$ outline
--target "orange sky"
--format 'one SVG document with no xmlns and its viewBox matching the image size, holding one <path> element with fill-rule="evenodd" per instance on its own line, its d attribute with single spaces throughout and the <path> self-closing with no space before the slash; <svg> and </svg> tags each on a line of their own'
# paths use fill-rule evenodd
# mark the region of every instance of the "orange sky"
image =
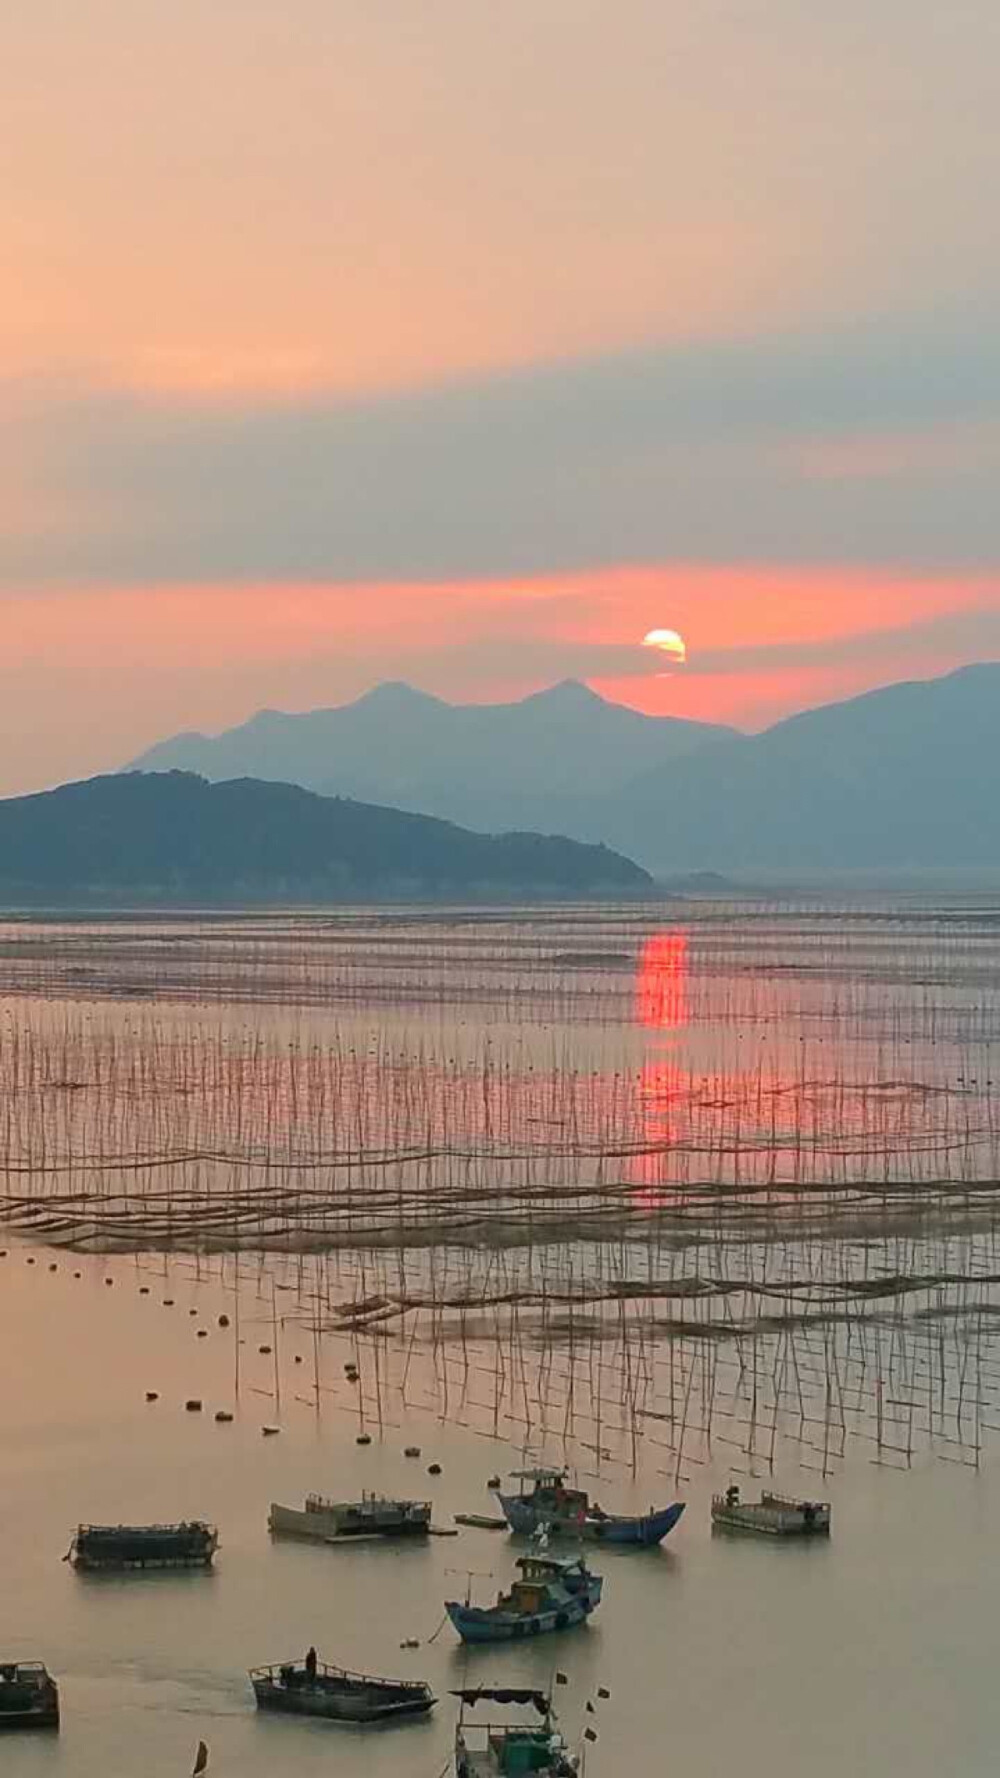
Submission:
<svg viewBox="0 0 1000 1778">
<path fill-rule="evenodd" d="M 759 727 L 791 709 L 855 693 L 897 676 L 925 677 L 963 663 L 971 648 L 948 642 L 963 614 L 973 626 L 991 619 L 992 582 L 984 578 L 917 578 L 814 570 L 711 569 L 676 565 L 509 582 L 282 586 L 84 590 L 27 594 L 2 601 L 8 638 L 0 675 L 7 734 L 21 736 L 21 746 L 6 749 L 3 789 L 40 787 L 56 778 L 116 767 L 179 726 L 216 730 L 242 720 L 261 705 L 297 709 L 347 701 L 380 679 L 405 678 L 426 690 L 476 701 L 519 696 L 564 676 L 582 677 L 605 695 L 644 710 Z M 640 646 L 641 636 L 661 618 L 682 629 L 690 648 L 690 666 L 662 672 L 659 660 Z M 88 711 L 68 751 L 58 713 L 68 705 Z"/>
<path fill-rule="evenodd" d="M 1000 236 L 969 196 L 997 189 L 1000 16 L 995 0 L 817 7 L 813 1 L 513 0 L 499 8 L 452 0 L 388 10 L 365 0 L 218 0 L 200 7 L 37 0 L 0 18 L 0 675 L 4 736 L 0 789 L 12 791 L 115 765 L 179 728 L 222 729 L 264 704 L 295 709 L 345 700 L 390 677 L 460 700 L 508 697 L 572 676 L 638 707 L 761 727 L 781 714 L 894 679 L 1000 655 L 1000 328 Z M 691 665 L 662 677 L 637 642 L 654 625 L 683 632 Z"/>
</svg>

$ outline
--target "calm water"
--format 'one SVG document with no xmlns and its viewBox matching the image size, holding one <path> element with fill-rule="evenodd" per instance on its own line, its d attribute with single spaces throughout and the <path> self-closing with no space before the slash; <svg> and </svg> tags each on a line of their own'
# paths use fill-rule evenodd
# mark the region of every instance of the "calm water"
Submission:
<svg viewBox="0 0 1000 1778">
<path fill-rule="evenodd" d="M 323 1771 L 438 1778 L 450 1761 L 452 1684 L 569 1674 L 563 1725 L 573 1732 L 596 1685 L 611 1687 L 587 1770 L 786 1774 L 991 1772 L 1000 1724 L 990 1552 L 1000 1489 L 994 1444 L 1000 1371 L 993 1335 L 998 927 L 988 908 L 841 916 L 801 910 L 583 914 L 528 922 L 448 920 L 86 927 L 8 927 L 0 945 L 6 1193 L 19 1225 L 0 1264 L 0 1487 L 6 1530 L 1 1653 L 44 1658 L 62 1682 L 62 1735 L 3 1741 L 5 1773 L 188 1773 L 201 1736 L 220 1775 Z M 441 1612 L 445 1596 L 489 1597 L 513 1572 L 506 1536 L 469 1530 L 419 1549 L 317 1550 L 268 1540 L 267 1504 L 316 1489 L 346 1498 L 366 1487 L 431 1494 L 442 1525 L 458 1510 L 487 1510 L 486 1477 L 517 1466 L 525 1451 L 570 1460 L 607 1507 L 686 1498 L 687 1514 L 661 1553 L 601 1553 L 606 1599 L 589 1629 L 522 1648 L 463 1655 Z M 101 1200 L 100 1227 L 122 1192 L 144 1206 L 166 1173 L 171 1206 L 319 1183 L 319 1198 L 288 1212 L 267 1256 L 190 1251 L 81 1254 L 38 1242 L 23 1225 L 31 1205 L 60 1212 L 55 1239 L 80 1232 L 71 1193 Z M 429 1724 L 367 1735 L 256 1718 L 245 1668 L 302 1653 L 311 1641 L 330 1661 L 430 1680 L 443 1699 Z M 60 1561 L 77 1520 L 212 1517 L 223 1539 L 214 1575 L 85 1580 Z M 831 1546 L 795 1548 L 711 1536 L 709 1496 L 730 1477 L 771 1479 L 834 1501 Z M 422 1192 L 412 1246 L 371 1244 L 371 1200 L 387 1148 L 403 1216 Z M 492 1301 L 500 1244 L 504 1283 L 544 1280 L 541 1301 L 507 1315 Z M 616 1222 L 583 1236 L 577 1213 L 587 1184 L 614 1191 Z M 377 1293 L 394 1311 L 382 1334 L 345 1327 L 343 1309 Z M 488 1208 L 507 1190 L 520 1246 L 508 1254 Z M 808 1322 L 787 1326 L 788 1284 L 806 1276 Z M 606 1287 L 642 1278 L 651 1292 L 626 1312 Z M 567 1191 L 573 1226 L 554 1227 L 543 1207 Z M 572 1284 L 572 1341 L 549 1294 Z M 526 1243 L 516 1216 L 543 1219 Z M 424 1307 L 398 1311 L 420 1285 Z M 360 1390 L 342 1371 L 359 1357 Z M 695 1276 L 712 1292 L 688 1301 Z"/>
</svg>

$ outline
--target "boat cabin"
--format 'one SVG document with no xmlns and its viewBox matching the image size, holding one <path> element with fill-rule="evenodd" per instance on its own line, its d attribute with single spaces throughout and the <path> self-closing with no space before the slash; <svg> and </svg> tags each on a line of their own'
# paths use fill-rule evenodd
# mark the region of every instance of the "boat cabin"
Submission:
<svg viewBox="0 0 1000 1778">
<path fill-rule="evenodd" d="M 508 1594 L 500 1593 L 497 1604 L 524 1615 L 533 1615 L 541 1611 L 550 1600 L 553 1587 L 559 1587 L 570 1593 L 579 1591 L 586 1579 L 586 1571 L 580 1558 L 565 1560 L 540 1556 L 523 1556 L 516 1563 L 521 1577 L 513 1582 Z"/>
<path fill-rule="evenodd" d="M 558 1468 L 536 1468 L 512 1473 L 512 1479 L 520 1483 L 519 1499 L 530 1500 L 533 1506 L 558 1518 L 586 1516 L 590 1499 L 585 1490 L 566 1486 L 566 1471 Z"/>
<path fill-rule="evenodd" d="M 522 1774 L 551 1772 L 552 1767 L 551 1733 L 547 1729 L 530 1727 L 492 1730 L 476 1726 L 465 1733 L 464 1763 L 459 1762 L 459 1772 L 472 1778 L 487 1774 L 492 1778 L 497 1774 L 512 1778 Z"/>
<path fill-rule="evenodd" d="M 520 1778 L 527 1774 L 545 1774 L 549 1778 L 571 1778 L 578 1767 L 555 1723 L 550 1699 L 544 1694 L 524 1688 L 491 1690 L 475 1689 L 456 1693 L 462 1703 L 455 1739 L 457 1778 Z M 470 1721 L 470 1712 L 479 1703 L 518 1707 L 519 1720 L 499 1721 L 500 1713 L 491 1709 L 491 1721 Z M 534 1708 L 536 1720 L 525 1720 L 525 1707 Z"/>
<path fill-rule="evenodd" d="M 307 1513 L 334 1517 L 345 1525 L 354 1523 L 360 1526 L 398 1522 L 429 1520 L 432 1508 L 430 1502 L 405 1501 L 389 1499 L 378 1494 L 365 1492 L 359 1502 L 336 1502 L 317 1494 L 306 1496 L 305 1509 Z"/>
</svg>

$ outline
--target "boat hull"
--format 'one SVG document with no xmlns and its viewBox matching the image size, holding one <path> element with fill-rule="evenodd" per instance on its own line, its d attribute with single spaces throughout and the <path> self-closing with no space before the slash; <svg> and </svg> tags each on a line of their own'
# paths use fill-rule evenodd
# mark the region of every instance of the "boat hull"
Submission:
<svg viewBox="0 0 1000 1778">
<path fill-rule="evenodd" d="M 96 1558 L 87 1556 L 74 1556 L 72 1565 L 79 1573 L 113 1573 L 157 1571 L 207 1570 L 212 1567 L 214 1556 L 214 1552 L 208 1554 L 155 1557 L 126 1557 L 104 1556 Z"/>
<path fill-rule="evenodd" d="M 530 1500 L 497 1492 L 497 1497 L 511 1531 L 521 1535 L 534 1535 L 544 1528 L 550 1536 L 564 1536 L 591 1542 L 634 1547 L 656 1547 L 674 1529 L 684 1512 L 686 1503 L 676 1502 L 663 1509 L 641 1516 L 602 1516 L 591 1513 L 575 1518 L 559 1518 L 534 1505 Z"/>
<path fill-rule="evenodd" d="M 454 1628 L 465 1643 L 492 1643 L 523 1640 L 542 1634 L 565 1630 L 584 1624 L 600 1602 L 602 1590 L 602 1577 L 593 1577 L 585 1590 L 529 1614 L 510 1612 L 496 1609 L 481 1609 L 455 1602 L 446 1603 L 446 1610 Z"/>
<path fill-rule="evenodd" d="M 77 1570 L 84 1573 L 158 1570 L 207 1569 L 211 1567 L 218 1547 L 218 1534 L 214 1527 L 195 1526 L 189 1527 L 80 1527 L 76 1533 L 68 1557 Z"/>
<path fill-rule="evenodd" d="M 433 1696 L 420 1697 L 392 1702 L 344 1698 L 305 1688 L 291 1691 L 259 1685 L 255 1681 L 254 1688 L 258 1708 L 275 1713 L 309 1717 L 342 1724 L 365 1725 L 410 1719 L 428 1714 L 436 1702 Z"/>
<path fill-rule="evenodd" d="M 753 1503 L 732 1506 L 712 1503 L 712 1526 L 724 1530 L 772 1537 L 805 1539 L 830 1536 L 830 1511 L 817 1511 L 809 1518 L 799 1511 Z"/>
<path fill-rule="evenodd" d="M 10 1678 L 4 1677 L 0 1679 L 0 1731 L 58 1729 L 60 1721 L 59 1687 L 51 1678 L 23 1680 L 19 1677 Z"/>
<path fill-rule="evenodd" d="M 429 1522 L 421 1518 L 360 1522 L 354 1522 L 337 1514 L 313 1510 L 294 1509 L 275 1503 L 270 1507 L 269 1528 L 273 1535 L 324 1543 L 381 1540 L 402 1540 L 425 1539 L 429 1534 Z"/>
</svg>

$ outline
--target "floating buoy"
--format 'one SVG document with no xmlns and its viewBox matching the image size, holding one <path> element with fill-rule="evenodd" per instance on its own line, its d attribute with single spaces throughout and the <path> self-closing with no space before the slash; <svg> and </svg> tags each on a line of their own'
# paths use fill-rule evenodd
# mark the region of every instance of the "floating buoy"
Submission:
<svg viewBox="0 0 1000 1778">
<path fill-rule="evenodd" d="M 294 1357 L 294 1364 L 301 1364 L 303 1361 L 301 1355 L 297 1354 Z"/>
<path fill-rule="evenodd" d="M 32 1266 L 36 1263 L 34 1257 L 28 1256 L 26 1263 Z"/>
<path fill-rule="evenodd" d="M 419 1458 L 421 1454 L 420 1447 L 414 1446 L 407 1446 L 404 1451 L 405 1458 Z"/>
<path fill-rule="evenodd" d="M 229 1318 L 225 1313 L 219 1315 L 218 1320 L 218 1326 L 221 1328 L 226 1328 L 230 1325 Z"/>
<path fill-rule="evenodd" d="M 405 1638 L 400 1644 L 400 1649 L 417 1649 L 420 1645 L 419 1640 L 415 1638 Z"/>
<path fill-rule="evenodd" d="M 105 1285 L 108 1287 L 112 1287 L 114 1282 L 113 1278 L 109 1277 L 105 1279 Z"/>
<path fill-rule="evenodd" d="M 73 1275 L 75 1280 L 80 1280 L 82 1276 L 81 1271 L 75 1271 Z"/>
<path fill-rule="evenodd" d="M 189 1317 L 197 1317 L 199 1311 L 195 1308 L 189 1308 Z"/>
<path fill-rule="evenodd" d="M 501 1485 L 501 1478 L 497 1475 L 493 1475 L 488 1479 L 487 1486 L 489 1490 L 497 1490 Z"/>
<path fill-rule="evenodd" d="M 146 1286 L 139 1286 L 139 1294 L 143 1296 L 148 1296 L 150 1293 L 150 1287 Z M 75 1276 L 79 1276 L 78 1272 Z"/>
<path fill-rule="evenodd" d="M 266 1344 L 259 1347 L 259 1353 L 262 1355 L 270 1355 L 272 1351 L 271 1346 Z"/>
<path fill-rule="evenodd" d="M 174 1306 L 174 1299 L 163 1299 L 163 1306 L 170 1307 Z"/>
<path fill-rule="evenodd" d="M 149 1390 L 147 1390 L 145 1397 L 148 1404 L 156 1401 L 159 1399 L 158 1392 Z"/>
<path fill-rule="evenodd" d="M 372 1442 L 370 1434 L 363 1433 L 356 1436 L 356 1444 L 360 1446 L 369 1446 Z"/>
<path fill-rule="evenodd" d="M 197 1336 L 200 1340 L 208 1337 L 208 1332 L 204 1329 L 200 1330 L 197 1330 Z"/>
<path fill-rule="evenodd" d="M 266 1425 L 262 1427 L 262 1437 L 276 1436 L 280 1432 L 280 1428 L 272 1425 Z"/>
<path fill-rule="evenodd" d="M 437 1476 L 442 1473 L 440 1464 L 436 1463 L 429 1464 L 427 1472 L 430 1476 Z"/>
<path fill-rule="evenodd" d="M 56 1272 L 58 1268 L 56 1263 L 52 1262 L 49 1266 L 50 1273 Z"/>
<path fill-rule="evenodd" d="M 215 1421 L 219 1424 L 227 1424 L 232 1422 L 234 1418 L 233 1414 L 228 1411 L 220 1409 L 215 1413 Z"/>
<path fill-rule="evenodd" d="M 202 1410 L 202 1400 L 195 1398 L 191 1398 L 186 1401 L 185 1406 L 187 1412 L 194 1413 L 200 1413 Z"/>
</svg>

